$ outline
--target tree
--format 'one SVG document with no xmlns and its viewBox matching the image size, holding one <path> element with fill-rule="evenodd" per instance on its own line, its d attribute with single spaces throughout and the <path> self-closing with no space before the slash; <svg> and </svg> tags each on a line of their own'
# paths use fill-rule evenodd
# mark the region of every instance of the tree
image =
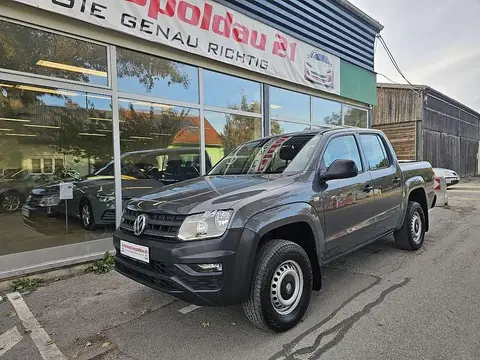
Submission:
<svg viewBox="0 0 480 360">
<path fill-rule="evenodd" d="M 284 131 L 281 127 L 279 122 L 275 120 L 272 120 L 270 124 L 271 128 L 271 134 L 274 135 L 279 135 L 284 133 Z"/>
<path fill-rule="evenodd" d="M 107 79 L 106 75 L 98 75 L 102 73 L 107 73 L 108 67 L 107 50 L 105 46 L 71 38 L 31 28 L 21 25 L 0 21 L 0 68 L 10 69 L 30 73 L 89 83 L 94 82 L 99 82 L 106 85 Z M 169 84 L 183 84 L 186 88 L 190 84 L 188 76 L 181 71 L 181 64 L 160 58 L 124 49 L 119 48 L 117 52 L 117 72 L 119 77 L 134 77 L 149 91 L 153 86 L 156 79 L 168 79 Z M 42 60 L 98 71 L 97 75 L 64 70 L 47 66 L 41 66 L 37 63 Z"/>
<path fill-rule="evenodd" d="M 220 136 L 224 148 L 224 152 L 228 153 L 243 143 L 261 137 L 261 118 L 257 117 L 232 114 L 227 114 L 223 132 Z M 229 106 L 230 109 L 248 112 L 260 113 L 260 104 L 256 101 L 249 103 L 246 95 L 242 94 L 241 97 L 240 105 L 233 105 Z"/>
<path fill-rule="evenodd" d="M 368 113 L 366 110 L 348 107 L 346 113 L 345 111 L 344 120 L 344 124 L 349 126 L 366 128 L 367 126 L 367 121 Z"/>
<path fill-rule="evenodd" d="M 332 112 L 332 114 L 331 115 L 324 118 L 323 120 L 325 124 L 329 125 L 340 126 L 342 125 L 342 121 L 341 114 L 337 112 Z"/>
<path fill-rule="evenodd" d="M 42 145 L 50 148 L 58 154 L 70 155 L 78 157 L 107 159 L 113 157 L 112 118 L 111 109 L 96 109 L 92 102 L 85 104 L 74 104 L 71 96 L 55 93 L 55 88 L 43 93 L 39 87 L 35 90 L 22 89 L 16 84 L 7 85 L 0 87 L 0 117 L 10 118 L 31 119 L 38 125 L 48 126 L 45 128 L 24 127 L 24 122 L 8 123 L 10 129 L 18 133 L 34 132 L 36 136 L 19 138 L 0 136 L 2 152 L 12 146 L 16 148 L 21 144 L 33 147 Z M 89 83 L 106 84 L 108 67 L 106 46 L 104 46 L 7 22 L 0 20 L 0 67 L 24 72 Z M 122 150 L 129 151 L 148 146 L 165 147 L 171 143 L 187 114 L 183 111 L 176 111 L 171 108 L 157 113 L 151 108 L 147 113 L 131 109 L 121 112 Z M 181 84 L 187 89 L 191 81 L 182 68 L 182 64 L 132 51 L 119 48 L 117 52 L 117 73 L 120 78 L 133 78 L 145 87 L 150 92 L 158 79 L 167 79 L 167 85 Z M 83 72 L 62 70 L 51 66 L 39 66 L 40 60 L 98 71 L 96 75 Z M 61 105 L 62 101 L 45 101 L 45 95 L 63 100 L 65 105 Z M 97 134 L 96 138 L 79 134 Z M 154 145 L 148 144 L 150 136 Z M 152 133 L 163 134 L 152 137 Z"/>
</svg>

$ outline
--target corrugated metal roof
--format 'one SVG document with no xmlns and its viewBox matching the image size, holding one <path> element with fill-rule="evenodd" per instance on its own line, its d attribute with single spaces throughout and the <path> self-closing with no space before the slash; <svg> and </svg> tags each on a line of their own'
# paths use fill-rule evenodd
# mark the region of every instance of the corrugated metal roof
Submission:
<svg viewBox="0 0 480 360">
<path fill-rule="evenodd" d="M 375 36 L 383 29 L 382 25 L 345 0 L 216 0 L 224 5 L 275 28 L 289 35 L 312 45 L 368 70 L 373 72 L 374 62 L 374 50 Z"/>
</svg>

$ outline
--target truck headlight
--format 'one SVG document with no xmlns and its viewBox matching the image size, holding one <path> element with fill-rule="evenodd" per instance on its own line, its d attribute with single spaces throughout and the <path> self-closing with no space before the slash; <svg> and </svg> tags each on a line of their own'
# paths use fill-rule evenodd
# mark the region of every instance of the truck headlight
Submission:
<svg viewBox="0 0 480 360">
<path fill-rule="evenodd" d="M 60 198 L 59 194 L 53 194 L 55 195 L 44 196 L 40 201 L 39 205 L 42 207 L 49 207 L 58 206 L 60 203 Z"/>
<path fill-rule="evenodd" d="M 221 211 L 209 211 L 199 214 L 191 215 L 186 218 L 179 229 L 178 237 L 184 241 L 197 240 L 220 237 L 225 233 L 229 224 L 233 211 L 230 210 L 226 211 L 219 210 Z"/>
</svg>

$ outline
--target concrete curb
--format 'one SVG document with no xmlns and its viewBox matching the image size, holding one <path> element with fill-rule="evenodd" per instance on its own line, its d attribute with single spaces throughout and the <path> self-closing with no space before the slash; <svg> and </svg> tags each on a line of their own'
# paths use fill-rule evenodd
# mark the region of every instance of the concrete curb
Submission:
<svg viewBox="0 0 480 360">
<path fill-rule="evenodd" d="M 10 284 L 12 280 L 20 278 L 39 278 L 43 280 L 48 283 L 59 279 L 59 280 L 67 278 L 84 274 L 87 267 L 96 260 L 100 259 L 104 256 L 104 252 L 100 254 L 94 254 L 88 257 L 90 259 L 85 259 L 79 263 L 79 261 L 69 264 L 63 264 L 63 267 L 58 268 L 58 266 L 54 269 L 41 270 L 34 272 L 30 272 L 23 274 L 12 275 L 11 277 L 5 278 L 0 280 L 0 293 L 4 293 L 9 292 L 10 288 Z M 115 251 L 110 251 L 111 254 L 114 255 Z"/>
</svg>

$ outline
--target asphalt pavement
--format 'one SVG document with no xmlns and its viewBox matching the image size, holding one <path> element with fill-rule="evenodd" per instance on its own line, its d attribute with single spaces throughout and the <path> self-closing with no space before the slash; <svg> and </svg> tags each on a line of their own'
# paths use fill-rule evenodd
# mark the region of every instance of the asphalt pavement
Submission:
<svg viewBox="0 0 480 360">
<path fill-rule="evenodd" d="M 291 331 L 281 334 L 273 334 L 256 329 L 246 320 L 240 307 L 214 308 L 196 307 L 140 285 L 114 272 L 104 275 L 88 274 L 58 281 L 21 297 L 39 325 L 31 331 L 25 328 L 25 323 L 5 294 L 0 302 L 0 341 L 6 332 L 11 347 L 2 353 L 0 342 L 0 360 L 23 359 L 51 359 L 40 354 L 39 346 L 46 345 L 58 349 L 65 358 L 109 360 L 172 359 L 265 359 L 269 360 L 286 359 L 393 359 L 480 359 L 480 202 L 480 178 L 457 185 L 448 191 L 449 207 L 431 210 L 431 229 L 425 240 L 424 248 L 417 252 L 405 252 L 394 248 L 393 238 L 389 237 L 331 264 L 323 270 L 323 290 L 313 295 L 310 307 L 303 321 Z M 42 331 L 49 336 L 49 341 L 39 340 L 35 335 Z"/>
</svg>

